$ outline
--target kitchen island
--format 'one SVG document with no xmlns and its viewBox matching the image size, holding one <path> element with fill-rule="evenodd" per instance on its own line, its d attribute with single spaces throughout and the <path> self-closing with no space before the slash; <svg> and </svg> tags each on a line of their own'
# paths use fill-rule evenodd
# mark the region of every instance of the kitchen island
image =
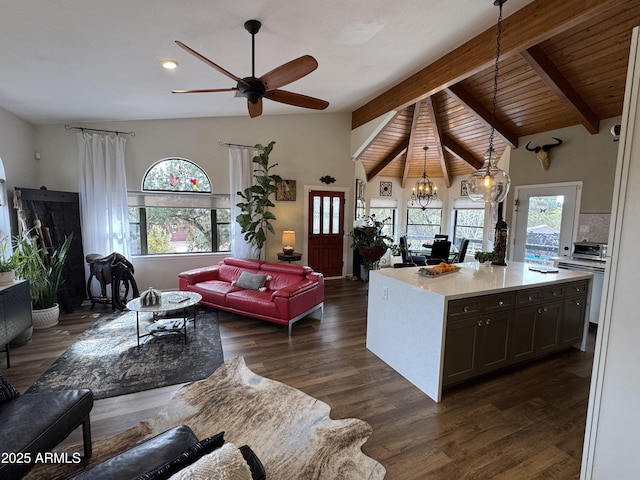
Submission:
<svg viewBox="0 0 640 480">
<path fill-rule="evenodd" d="M 419 276 L 419 267 L 370 271 L 368 302 L 367 348 L 434 400 L 440 402 L 443 388 L 569 348 L 585 349 L 592 277 L 591 273 L 563 270 L 553 273 L 543 273 L 529 270 L 530 265 L 511 261 L 507 266 L 482 265 L 472 262 L 459 264 L 460 271 L 433 277 Z"/>
</svg>

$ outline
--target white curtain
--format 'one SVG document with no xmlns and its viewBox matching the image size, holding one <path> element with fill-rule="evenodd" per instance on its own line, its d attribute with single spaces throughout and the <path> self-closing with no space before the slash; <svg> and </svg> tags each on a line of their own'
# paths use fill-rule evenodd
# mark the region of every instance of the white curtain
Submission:
<svg viewBox="0 0 640 480">
<path fill-rule="evenodd" d="M 232 256 L 239 258 L 250 258 L 252 255 L 251 246 L 244 240 L 240 225 L 235 220 L 240 211 L 236 204 L 243 200 L 237 194 L 238 191 L 242 191 L 253 184 L 253 166 L 252 159 L 256 152 L 255 148 L 247 147 L 229 146 L 229 153 L 230 191 L 231 215 L 231 250 Z"/>
<path fill-rule="evenodd" d="M 79 191 L 82 225 L 83 247 L 85 254 L 96 253 L 107 255 L 116 251 L 129 258 L 130 252 L 126 173 L 125 168 L 125 149 L 126 139 L 119 135 L 79 132 L 77 136 L 80 174 Z"/>
</svg>

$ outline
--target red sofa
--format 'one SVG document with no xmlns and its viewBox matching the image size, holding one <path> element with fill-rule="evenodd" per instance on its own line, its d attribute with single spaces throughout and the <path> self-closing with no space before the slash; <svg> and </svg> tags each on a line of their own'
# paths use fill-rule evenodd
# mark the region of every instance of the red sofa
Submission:
<svg viewBox="0 0 640 480">
<path fill-rule="evenodd" d="M 323 313 L 324 291 L 324 280 L 323 275 L 306 266 L 266 262 L 255 259 L 226 258 L 217 265 L 190 270 L 179 274 L 179 290 L 196 292 L 202 295 L 201 304 L 223 310 L 288 326 L 290 336 L 292 324 L 318 309 Z M 243 288 L 235 284 L 243 272 L 268 275 L 262 289 Z"/>
</svg>

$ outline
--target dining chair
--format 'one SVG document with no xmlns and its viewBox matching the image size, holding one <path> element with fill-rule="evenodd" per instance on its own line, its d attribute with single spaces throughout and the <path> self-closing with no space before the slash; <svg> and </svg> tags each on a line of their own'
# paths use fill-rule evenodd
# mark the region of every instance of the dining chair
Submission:
<svg viewBox="0 0 640 480">
<path fill-rule="evenodd" d="M 468 249 L 469 239 L 467 238 L 462 238 L 459 245 L 458 250 L 458 251 L 453 257 L 450 262 L 451 263 L 460 263 L 464 262 L 465 257 L 467 249 Z"/>
<path fill-rule="evenodd" d="M 448 263 L 449 255 L 451 248 L 451 242 L 447 240 L 448 241 L 434 241 L 431 247 L 431 255 L 427 259 L 427 263 L 431 264 L 443 262 Z"/>
<path fill-rule="evenodd" d="M 408 236 L 404 235 L 399 237 L 399 243 L 401 252 L 403 264 L 414 264 L 418 266 L 426 266 L 426 257 L 421 255 L 412 254 L 409 250 L 408 245 L 407 237 Z"/>
</svg>

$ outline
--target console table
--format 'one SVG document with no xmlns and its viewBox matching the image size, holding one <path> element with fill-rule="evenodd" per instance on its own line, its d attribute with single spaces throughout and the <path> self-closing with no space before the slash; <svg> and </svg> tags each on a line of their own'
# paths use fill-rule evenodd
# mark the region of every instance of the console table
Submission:
<svg viewBox="0 0 640 480">
<path fill-rule="evenodd" d="M 10 368 L 10 341 L 17 337 L 21 333 L 32 325 L 31 299 L 29 285 L 28 281 L 16 281 L 12 284 L 4 285 L 0 286 L 0 346 L 3 345 L 6 353 L 6 358 L 7 368 Z"/>
</svg>

